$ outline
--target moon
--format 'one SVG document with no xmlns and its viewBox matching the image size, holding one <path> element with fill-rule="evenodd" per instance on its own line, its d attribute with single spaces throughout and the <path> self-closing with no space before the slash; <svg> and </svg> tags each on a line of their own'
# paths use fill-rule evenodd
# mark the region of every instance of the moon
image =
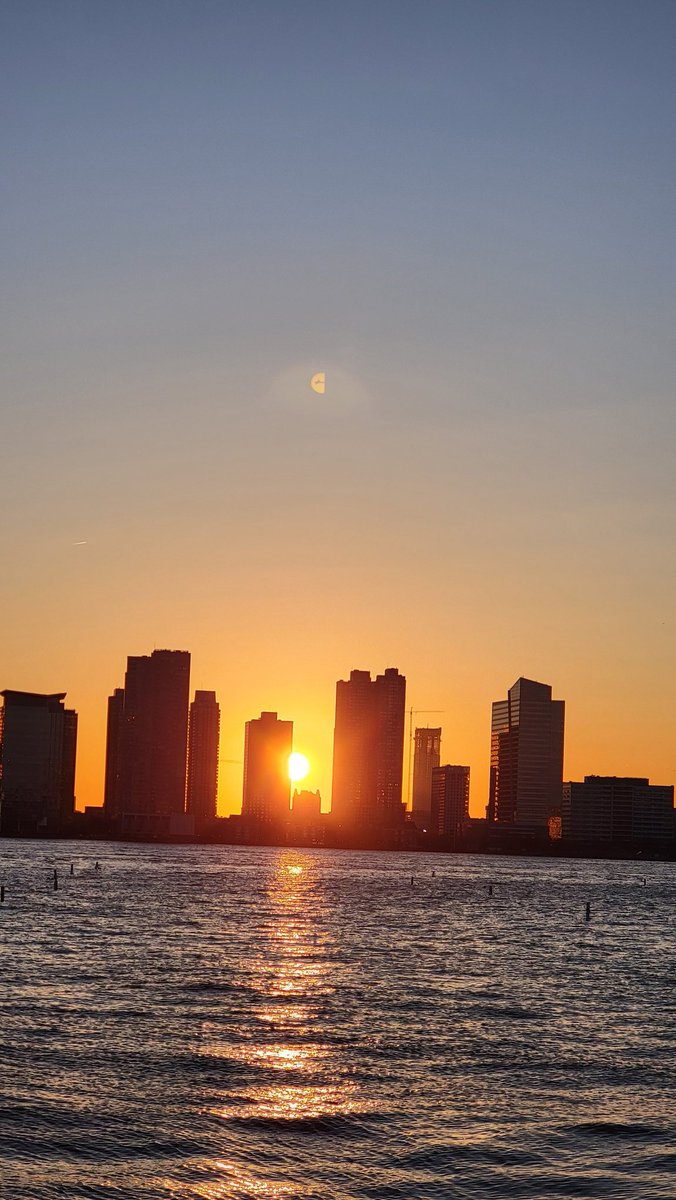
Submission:
<svg viewBox="0 0 676 1200">
<path fill-rule="evenodd" d="M 326 384 L 326 377 L 325 372 L 318 372 L 311 377 L 310 384 L 312 390 L 316 393 L 321 395 L 325 394 Z"/>
</svg>

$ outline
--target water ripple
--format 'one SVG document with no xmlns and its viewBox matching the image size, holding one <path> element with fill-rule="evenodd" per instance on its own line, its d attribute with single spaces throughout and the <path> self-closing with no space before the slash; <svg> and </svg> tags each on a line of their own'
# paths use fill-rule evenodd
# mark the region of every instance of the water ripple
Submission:
<svg viewBox="0 0 676 1200">
<path fill-rule="evenodd" d="M 0 848 L 0 873 L 7 888 L 0 944 L 0 1053 L 4 1067 L 0 1111 L 0 1192 L 3 1200 L 387 1200 L 568 1200 L 674 1200 L 676 1123 L 671 1069 L 676 1026 L 672 928 L 676 881 L 674 865 L 211 847 L 152 847 L 4 841 Z M 63 879 L 58 894 L 49 889 L 55 865 Z M 592 901 L 592 922 L 582 920 L 586 901 Z"/>
</svg>

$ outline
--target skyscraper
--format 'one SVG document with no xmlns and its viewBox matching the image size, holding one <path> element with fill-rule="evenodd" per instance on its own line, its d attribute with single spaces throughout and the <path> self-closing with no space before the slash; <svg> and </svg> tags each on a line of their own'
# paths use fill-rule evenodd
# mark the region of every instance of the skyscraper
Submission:
<svg viewBox="0 0 676 1200">
<path fill-rule="evenodd" d="M 184 813 L 185 805 L 190 655 L 187 651 L 154 650 L 150 656 L 132 656 L 128 658 L 124 689 L 117 689 L 109 700 L 105 803 L 107 815 L 121 819 L 126 828 L 149 832 L 159 828 L 172 816 Z"/>
<path fill-rule="evenodd" d="M 0 828 L 3 835 L 35 836 L 41 833 L 53 833 L 65 828 L 73 816 L 77 733 L 77 713 L 64 707 L 65 693 L 40 694 L 6 690 L 1 693 L 4 701 L 0 716 Z"/>
<path fill-rule="evenodd" d="M 520 677 L 509 690 L 506 700 L 495 702 L 492 707 L 491 757 L 488 814 L 489 821 L 547 830 L 550 817 L 561 813 L 563 771 L 564 701 L 551 699 L 551 686 Z"/>
<path fill-rule="evenodd" d="M 402 783 L 406 679 L 394 668 L 389 668 L 372 681 L 369 672 L 356 670 L 351 672 L 349 681 L 337 681 L 333 763 L 332 814 L 338 823 L 348 828 L 389 828 L 403 822 Z"/>
<path fill-rule="evenodd" d="M 187 812 L 195 818 L 198 826 L 215 818 L 216 812 L 218 769 L 218 754 L 220 719 L 220 710 L 214 691 L 196 691 L 194 700 L 190 706 L 189 721 L 187 789 Z"/>
<path fill-rule="evenodd" d="M 430 828 L 433 836 L 443 839 L 451 849 L 458 846 L 465 822 L 469 814 L 470 766 L 451 765 L 435 766 L 432 771 L 431 792 L 431 813 Z"/>
<path fill-rule="evenodd" d="M 440 765 L 440 750 L 441 728 L 419 728 L 415 729 L 412 800 L 412 810 L 414 819 L 419 828 L 427 828 L 430 822 L 431 808 L 432 770 Z"/>
<path fill-rule="evenodd" d="M 293 732 L 293 722 L 278 719 L 277 712 L 262 712 L 260 718 L 247 721 L 245 729 L 244 769 L 242 817 L 256 822 L 275 823 L 288 819 L 290 808 L 290 780 L 288 770 L 288 761 L 292 750 Z"/>
<path fill-rule="evenodd" d="M 119 816 L 121 803 L 120 786 L 120 776 L 124 719 L 124 704 L 125 694 L 123 688 L 116 688 L 108 700 L 105 777 L 104 790 L 104 811 L 107 818 L 114 821 Z"/>
</svg>

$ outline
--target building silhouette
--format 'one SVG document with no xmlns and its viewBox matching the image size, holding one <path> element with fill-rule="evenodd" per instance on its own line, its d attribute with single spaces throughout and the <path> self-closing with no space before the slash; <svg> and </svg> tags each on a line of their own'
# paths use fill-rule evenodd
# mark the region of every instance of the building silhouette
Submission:
<svg viewBox="0 0 676 1200">
<path fill-rule="evenodd" d="M 321 796 L 319 790 L 314 791 L 304 790 L 294 790 L 292 800 L 292 813 L 293 817 L 300 821 L 309 823 L 318 821 L 321 814 Z"/>
<path fill-rule="evenodd" d="M 662 845 L 674 837 L 676 832 L 674 816 L 674 786 L 650 785 L 647 778 L 591 776 L 585 777 L 583 782 L 568 782 L 563 785 L 562 814 L 562 834 L 564 838 L 582 842 L 647 844 Z"/>
<path fill-rule="evenodd" d="M 122 755 L 122 740 L 124 724 L 124 705 L 125 693 L 123 688 L 116 688 L 108 700 L 105 774 L 104 791 L 104 812 L 107 819 L 116 820 L 120 816 L 121 806 L 120 774 Z"/>
<path fill-rule="evenodd" d="M 0 830 L 3 835 L 31 837 L 63 831 L 73 819 L 75 803 L 75 777 L 77 734 L 77 713 L 64 705 L 65 693 L 42 694 L 5 690 L 1 693 L 4 707 L 0 711 Z"/>
<path fill-rule="evenodd" d="M 181 817 L 185 810 L 190 654 L 186 651 L 154 650 L 150 656 L 130 656 L 127 661 L 124 689 L 117 689 L 109 699 L 104 803 L 107 817 L 117 820 L 121 833 L 152 836 L 171 830 L 171 818 Z"/>
<path fill-rule="evenodd" d="M 432 770 L 440 765 L 441 727 L 437 728 L 416 728 L 414 736 L 414 750 L 412 800 L 412 812 L 415 823 L 421 829 L 429 828 L 431 816 Z"/>
<path fill-rule="evenodd" d="M 186 812 L 194 817 L 196 828 L 216 818 L 218 773 L 218 756 L 220 721 L 220 710 L 214 691 L 197 691 L 190 707 L 189 716 L 187 784 Z"/>
<path fill-rule="evenodd" d="M 389 668 L 373 681 L 368 671 L 351 671 L 349 681 L 337 681 L 334 741 L 332 795 L 332 815 L 338 824 L 348 829 L 389 829 L 403 823 L 402 784 L 406 679 L 394 668 Z"/>
<path fill-rule="evenodd" d="M 442 839 L 449 848 L 455 849 L 460 845 L 465 824 L 469 816 L 470 766 L 450 765 L 437 766 L 432 769 L 431 790 L 431 808 L 430 831 L 433 837 Z"/>
<path fill-rule="evenodd" d="M 487 814 L 489 822 L 546 830 L 552 817 L 560 814 L 563 776 L 564 702 L 552 699 L 550 686 L 520 677 L 509 690 L 506 700 L 494 702 L 492 708 L 491 753 L 489 795 Z"/>
<path fill-rule="evenodd" d="M 293 731 L 293 722 L 279 719 L 276 712 L 262 712 L 260 717 L 247 722 L 245 728 L 244 769 L 242 818 L 258 823 L 277 823 L 288 820 L 290 808 L 290 780 L 288 772 L 288 760 L 292 751 Z"/>
</svg>

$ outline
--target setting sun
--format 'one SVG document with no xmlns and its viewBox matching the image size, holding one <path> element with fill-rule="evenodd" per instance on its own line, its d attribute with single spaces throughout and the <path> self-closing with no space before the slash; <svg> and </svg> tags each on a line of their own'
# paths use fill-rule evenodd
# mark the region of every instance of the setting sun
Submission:
<svg viewBox="0 0 676 1200">
<path fill-rule="evenodd" d="M 289 777 L 292 782 L 298 782 L 305 778 L 309 772 L 310 768 L 310 764 L 308 758 L 304 755 L 295 751 L 289 756 L 288 763 L 288 771 Z"/>
</svg>

